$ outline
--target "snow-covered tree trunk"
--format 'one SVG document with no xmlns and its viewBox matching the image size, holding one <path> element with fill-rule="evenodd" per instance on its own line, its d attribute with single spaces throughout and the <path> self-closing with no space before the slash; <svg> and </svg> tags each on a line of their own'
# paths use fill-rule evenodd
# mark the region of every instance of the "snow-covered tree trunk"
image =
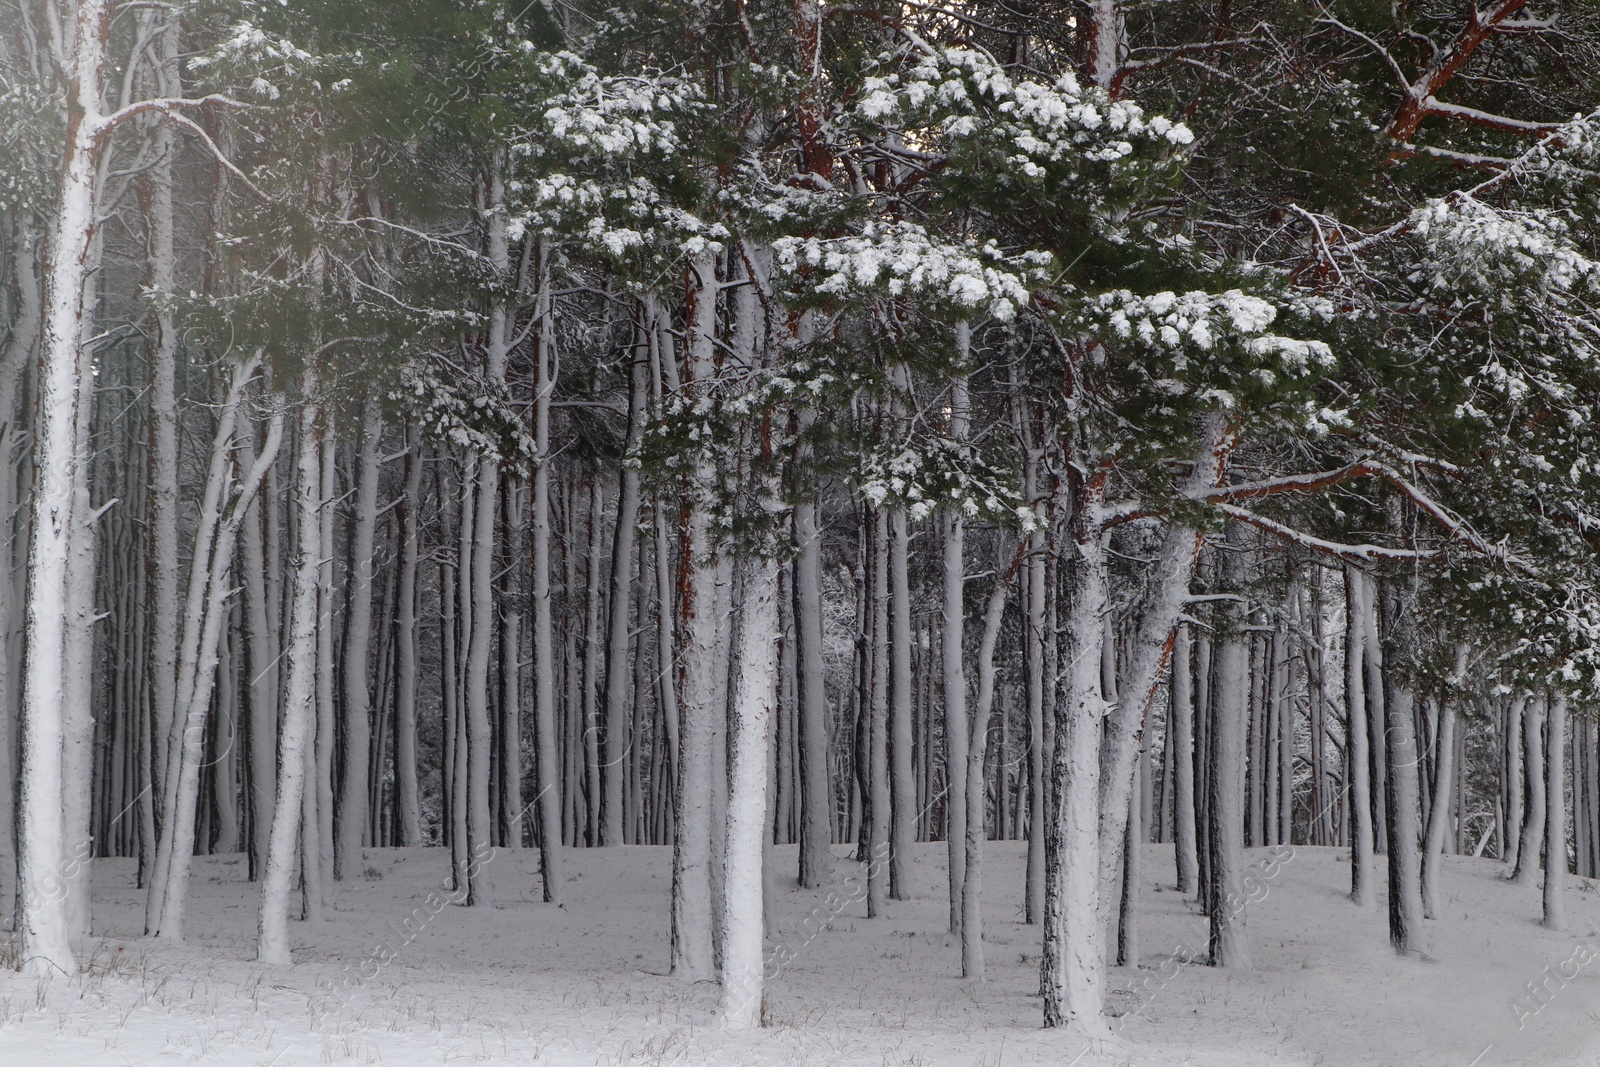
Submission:
<svg viewBox="0 0 1600 1067">
<path fill-rule="evenodd" d="M 795 618 L 798 702 L 798 752 L 800 796 L 799 841 L 799 881 L 803 888 L 821 887 L 833 873 L 831 852 L 833 795 L 830 784 L 828 710 L 822 649 L 823 622 L 822 617 L 821 534 L 816 504 L 807 500 L 794 508 L 796 551 L 794 562 Z M 803 423 L 814 417 L 808 411 L 801 418 Z"/>
<path fill-rule="evenodd" d="M 230 576 L 238 531 L 269 467 L 275 460 L 282 434 L 282 415 L 275 418 L 265 443 L 241 481 L 234 499 L 223 505 L 211 543 L 196 546 L 197 565 L 191 569 L 191 582 L 204 587 L 204 603 L 200 617 L 185 621 L 185 645 L 194 645 L 194 669 L 188 682 L 180 674 L 179 703 L 175 708 L 175 722 L 181 723 L 180 747 L 172 762 L 175 804 L 169 808 L 168 825 L 162 829 L 169 856 L 157 934 L 172 941 L 182 939 L 200 786 L 201 761 L 205 752 L 205 724 L 214 686 L 223 631 L 229 616 Z M 254 365 L 237 368 L 223 422 L 232 423 Z M 215 447 L 217 465 L 226 471 L 233 434 L 231 425 L 219 429 Z M 192 624 L 197 632 L 192 640 L 186 635 Z M 224 483 L 232 480 L 224 473 Z"/>
<path fill-rule="evenodd" d="M 30 547 L 18 821 L 19 961 L 31 973 L 74 972 L 68 897 L 63 881 L 70 863 L 86 860 L 64 855 L 64 745 L 75 743 L 68 730 L 83 723 L 65 703 L 74 695 L 65 673 L 71 623 L 70 562 L 77 539 L 93 534 L 77 525 L 86 516 L 76 502 L 77 468 L 87 443 L 79 441 L 79 407 L 84 377 L 92 374 L 84 342 L 93 325 L 86 317 L 97 225 L 97 172 L 105 123 L 101 108 L 108 14 L 105 0 L 83 0 L 72 13 L 64 157 L 47 248 L 42 339 L 36 382 L 34 517 Z"/>
<path fill-rule="evenodd" d="M 400 573 L 395 618 L 396 669 L 394 762 L 397 844 L 411 846 L 422 844 L 417 748 L 418 651 L 417 634 L 417 579 L 421 539 L 422 457 L 418 434 L 412 429 L 408 442 L 403 498 L 399 506 Z"/>
<path fill-rule="evenodd" d="M 967 802 L 967 814 L 960 924 L 963 978 L 979 983 L 986 981 L 982 934 L 982 883 L 984 843 L 987 838 L 986 813 L 986 762 L 988 751 L 988 725 L 994 701 L 997 666 L 994 659 L 1011 580 L 998 573 L 986 606 L 977 659 L 978 675 L 976 696 L 971 715 L 964 786 Z"/>
<path fill-rule="evenodd" d="M 585 599 L 582 670 L 582 742 L 585 788 L 582 793 L 585 806 L 586 844 L 592 847 L 600 844 L 602 809 L 602 759 L 601 746 L 603 727 L 600 717 L 601 677 L 604 642 L 601 619 L 604 596 L 602 581 L 603 532 L 605 508 L 605 490 L 602 478 L 592 474 L 586 481 L 589 509 L 584 581 Z"/>
<path fill-rule="evenodd" d="M 943 517 L 942 652 L 946 786 L 946 828 L 949 880 L 950 932 L 957 934 L 961 932 L 969 794 L 965 784 L 956 777 L 967 772 L 967 752 L 970 742 L 964 650 L 964 597 L 965 525 L 959 506 L 948 509 Z M 952 382 L 948 433 L 958 443 L 966 439 L 970 406 L 964 374 Z M 958 346 L 965 357 L 969 334 L 964 322 L 958 328 Z M 981 802 L 978 817 L 982 821 Z"/>
<path fill-rule="evenodd" d="M 1502 833 L 1503 840 L 1500 858 L 1509 863 L 1514 871 L 1518 863 L 1524 798 L 1522 747 L 1523 727 L 1527 698 L 1525 694 L 1515 694 L 1502 713 L 1502 746 L 1504 750 L 1503 802 Z"/>
<path fill-rule="evenodd" d="M 1562 893 L 1568 868 L 1566 787 L 1565 774 L 1566 764 L 1567 696 L 1564 690 L 1556 689 L 1550 699 L 1546 735 L 1545 763 L 1547 779 L 1545 791 L 1547 810 L 1545 825 L 1545 874 L 1542 898 L 1543 909 L 1542 924 L 1547 929 L 1559 931 L 1565 927 Z"/>
<path fill-rule="evenodd" d="M 1129 645 L 1122 699 L 1115 701 L 1109 711 L 1101 775 L 1100 868 L 1102 900 L 1112 900 L 1117 890 L 1118 859 L 1131 804 L 1130 797 L 1139 748 L 1139 737 L 1160 684 L 1167 677 L 1173 644 L 1203 539 L 1201 532 L 1179 523 L 1168 523 L 1156 562 L 1151 594 L 1143 608 Z M 1220 485 L 1239 437 L 1219 413 L 1212 413 L 1205 424 L 1203 438 L 1191 471 L 1181 488 L 1194 495 Z"/>
<path fill-rule="evenodd" d="M 19 686 L 13 653 L 17 649 L 15 608 L 23 604 L 24 594 L 20 583 L 25 561 L 16 558 L 23 541 L 10 519 L 16 507 L 21 453 L 16 401 L 25 365 L 34 354 L 41 327 L 41 295 L 34 250 L 34 235 L 27 226 L 15 222 L 12 234 L 12 275 L 18 299 L 9 309 L 12 330 L 0 355 L 0 780 L 16 783 L 16 764 Z M 0 789 L 0 914 L 15 915 L 17 857 L 15 833 L 17 829 L 14 788 Z"/>
<path fill-rule="evenodd" d="M 1520 885 L 1531 886 L 1536 883 L 1547 815 L 1545 749 L 1543 737 L 1546 715 L 1546 700 L 1542 695 L 1526 701 L 1522 720 L 1523 746 L 1524 811 L 1512 880 Z"/>
<path fill-rule="evenodd" d="M 1386 731 L 1387 850 L 1390 942 L 1399 953 L 1424 952 L 1420 867 L 1418 752 L 1415 728 L 1414 693 L 1390 671 L 1384 671 Z M 1398 602 L 1404 593 L 1388 592 L 1382 597 L 1385 614 L 1395 619 L 1394 626 L 1410 634 L 1409 606 Z M 1380 643 L 1374 639 L 1368 653 Z"/>
<path fill-rule="evenodd" d="M 636 345 L 629 360 L 628 426 L 619 488 L 611 567 L 605 679 L 605 716 L 600 844 L 609 846 L 623 844 L 624 786 L 633 739 L 629 732 L 630 684 L 631 679 L 629 631 L 633 616 L 634 554 L 640 503 L 640 470 L 634 459 L 643 442 L 647 397 L 648 361 Z"/>
<path fill-rule="evenodd" d="M 1354 567 L 1345 567 L 1347 607 L 1345 651 L 1346 746 L 1348 786 L 1348 821 L 1350 829 L 1351 899 L 1359 907 L 1369 907 L 1373 902 L 1372 873 L 1373 846 L 1372 815 L 1365 670 L 1371 590 L 1366 573 Z"/>
<path fill-rule="evenodd" d="M 769 768 L 769 739 L 777 694 L 777 645 L 779 637 L 779 565 L 774 559 L 764 558 L 748 563 L 743 586 L 743 616 L 739 629 L 737 690 L 730 710 L 729 799 L 723 861 L 726 880 L 722 911 L 722 1017 L 727 1028 L 737 1030 L 761 1025 L 764 995 L 763 846 L 767 835 L 767 803 Z"/>
<path fill-rule="evenodd" d="M 150 353 L 149 474 L 147 510 L 150 533 L 149 580 L 152 587 L 148 675 L 150 687 L 154 772 L 151 784 L 156 817 L 165 821 L 171 814 L 164 804 L 171 791 L 167 786 L 172 747 L 167 744 L 177 703 L 177 675 L 180 644 L 179 457 L 176 370 L 179 340 L 175 311 L 169 297 L 175 290 L 176 270 L 172 162 L 176 146 L 172 128 L 163 122 L 151 133 L 154 162 L 149 178 L 148 238 L 150 288 L 157 297 L 153 302 L 154 338 Z M 163 33 L 162 50 L 172 49 L 170 60 L 161 64 L 159 78 L 165 96 L 180 96 L 179 69 L 176 59 L 176 26 Z M 147 930 L 159 921 L 160 897 L 156 897 L 146 915 Z M 165 892 L 164 871 L 151 879 L 150 888 Z"/>
<path fill-rule="evenodd" d="M 369 398 L 363 403 L 361 439 L 356 461 L 354 510 L 349 557 L 348 609 L 342 663 L 342 752 L 333 877 L 342 881 L 360 873 L 364 832 L 368 821 L 369 759 L 371 724 L 370 652 L 372 643 L 374 552 L 378 510 L 379 463 L 383 433 L 382 413 L 375 398 Z"/>
<path fill-rule="evenodd" d="M 557 747 L 557 706 L 554 651 L 554 604 L 551 594 L 551 474 L 550 405 L 555 386 L 555 334 L 551 308 L 551 280 L 546 249 L 539 252 L 533 419 L 535 451 L 531 495 L 531 596 L 535 726 L 536 816 L 539 834 L 543 898 L 546 903 L 561 904 L 563 896 L 560 752 Z"/>
<path fill-rule="evenodd" d="M 678 607 L 684 645 L 681 666 L 680 741 L 672 895 L 672 974 L 695 982 L 715 976 L 712 942 L 713 779 L 716 718 L 725 714 L 719 699 L 724 691 L 718 679 L 717 561 L 709 503 L 699 496 L 711 490 L 715 472 L 708 459 L 701 459 L 690 476 L 683 528 Z M 714 377 L 717 276 L 715 258 L 703 252 L 690 259 L 683 390 L 695 399 L 707 393 Z"/>
<path fill-rule="evenodd" d="M 268 965 L 287 966 L 292 963 L 288 937 L 288 912 L 307 787 L 308 750 L 314 730 L 317 621 L 317 575 L 320 553 L 321 470 L 319 385 L 313 364 L 303 374 L 298 425 L 299 437 L 294 486 L 296 530 L 289 629 L 284 651 L 286 663 L 278 778 L 269 847 L 262 885 L 258 930 L 257 960 Z"/>
<path fill-rule="evenodd" d="M 338 625 L 335 589 L 336 550 L 335 534 L 338 491 L 337 462 L 338 422 L 331 420 L 326 423 L 322 437 L 321 552 L 317 583 L 318 607 L 315 733 L 311 753 L 314 788 L 305 793 L 313 806 L 315 833 L 303 836 L 309 861 L 302 867 L 303 885 L 309 908 L 308 920 L 320 921 L 324 909 L 331 910 L 334 820 L 334 791 L 333 758 L 337 743 L 336 683 L 339 677 L 334 640 Z"/>
<path fill-rule="evenodd" d="M 1172 660 L 1172 680 L 1170 693 L 1168 743 L 1173 752 L 1172 769 L 1174 781 L 1173 832 L 1176 866 L 1176 890 L 1185 895 L 1197 892 L 1197 871 L 1193 727 L 1195 714 L 1193 684 L 1192 639 L 1188 625 L 1180 625 L 1175 638 Z"/>
<path fill-rule="evenodd" d="M 262 879 L 269 847 L 277 778 L 278 672 L 278 634 L 272 625 L 270 604 L 280 598 L 280 590 L 269 586 L 263 539 L 264 506 L 258 495 L 246 511 L 240 537 L 241 542 L 244 597 L 246 663 L 248 667 L 246 745 L 248 763 L 246 800 L 251 834 L 248 845 L 250 878 L 254 881 Z M 246 469 L 253 466 L 255 454 L 254 435 L 248 419 L 240 428 L 241 462 Z M 273 397 L 273 405 L 282 407 L 282 395 Z"/>
<path fill-rule="evenodd" d="M 1227 632 L 1216 641 L 1212 665 L 1212 714 L 1210 719 L 1207 782 L 1209 793 L 1209 860 L 1211 887 L 1208 893 L 1210 963 L 1214 966 L 1238 969 L 1251 968 L 1251 954 L 1245 926 L 1244 781 L 1250 650 L 1245 636 Z M 1237 627 L 1240 618 L 1234 612 L 1226 625 Z"/>
<path fill-rule="evenodd" d="M 1424 918 L 1437 918 L 1436 895 L 1439 862 L 1445 845 L 1446 830 L 1453 817 L 1453 797 L 1456 780 L 1456 732 L 1458 716 L 1452 698 L 1447 697 L 1437 701 L 1439 720 L 1435 749 L 1436 753 L 1433 784 L 1434 799 L 1426 826 L 1421 868 L 1421 894 Z M 1467 647 L 1458 643 L 1454 679 L 1459 684 L 1465 673 Z"/>
<path fill-rule="evenodd" d="M 1099 483 L 1094 483 L 1076 493 L 1071 521 L 1071 556 L 1062 562 L 1067 569 L 1065 644 L 1063 650 L 1064 676 L 1055 713 L 1057 721 L 1052 767 L 1051 809 L 1043 827 L 1046 850 L 1041 975 L 1045 1025 L 1097 1032 L 1103 1029 L 1104 937 L 1105 917 L 1101 908 L 1099 858 L 1101 735 L 1108 704 L 1101 686 L 1101 650 L 1106 639 L 1109 608 L 1109 571 Z"/>
<path fill-rule="evenodd" d="M 889 895 L 894 900 L 910 900 L 914 894 L 912 876 L 917 810 L 913 755 L 913 728 L 912 631 L 908 560 L 909 530 L 905 510 L 896 508 L 886 513 L 889 540 L 890 674 L 891 702 L 889 716 L 890 791 L 889 842 Z"/>
<path fill-rule="evenodd" d="M 858 858 L 867 860 L 867 916 L 872 919 L 883 916 L 887 892 L 891 790 L 889 779 L 888 729 L 890 596 L 888 519 L 880 510 L 871 514 L 867 544 L 871 553 L 869 605 L 870 614 L 867 706 L 863 710 L 866 730 L 865 761 L 867 772 L 864 793 L 864 851 L 858 847 Z"/>
</svg>

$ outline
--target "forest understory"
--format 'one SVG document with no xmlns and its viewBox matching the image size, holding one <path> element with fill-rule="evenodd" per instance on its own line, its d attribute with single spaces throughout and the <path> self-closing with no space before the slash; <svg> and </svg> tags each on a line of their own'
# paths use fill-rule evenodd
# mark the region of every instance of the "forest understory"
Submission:
<svg viewBox="0 0 1600 1067">
<path fill-rule="evenodd" d="M 407 922 L 432 891 L 448 894 L 448 865 L 441 849 L 371 849 L 357 884 L 340 888 L 322 923 L 295 924 L 292 973 L 254 965 L 251 891 L 240 855 L 198 859 L 190 943 L 176 946 L 141 938 L 142 906 L 130 860 L 96 862 L 96 943 L 82 974 L 70 981 L 0 976 L 0 1056 L 9 1064 L 219 1065 L 346 1064 L 714 1065 L 718 1067 L 1022 1067 L 1026 1065 L 1252 1067 L 1477 1067 L 1590 1065 L 1600 1056 L 1600 891 L 1587 879 L 1568 886 L 1570 933 L 1542 930 L 1536 891 L 1509 883 L 1499 861 L 1452 856 L 1441 868 L 1442 911 L 1428 926 L 1432 952 L 1424 964 L 1396 956 L 1369 916 L 1348 906 L 1348 851 L 1327 847 L 1248 850 L 1265 888 L 1247 908 L 1256 968 L 1243 973 L 1205 967 L 1206 919 L 1173 886 L 1172 849 L 1144 846 L 1146 949 L 1138 967 L 1110 971 L 1113 1033 L 1099 1041 L 1038 1028 L 1038 931 L 1020 922 L 1025 847 L 995 842 L 984 928 L 991 964 L 986 989 L 959 979 L 960 944 L 949 936 L 937 887 L 945 874 L 941 847 L 918 846 L 915 876 L 929 889 L 869 922 L 851 889 L 862 868 L 838 847 L 826 890 L 779 887 L 776 941 L 796 951 L 767 984 L 766 1029 L 735 1034 L 718 1026 L 716 985 L 670 979 L 666 913 L 671 850 L 647 846 L 576 852 L 568 865 L 569 899 L 559 910 L 540 904 L 536 849 L 501 854 L 505 898 L 493 912 L 448 905 L 425 923 Z M 779 863 L 792 864 L 794 847 L 778 847 Z"/>
</svg>

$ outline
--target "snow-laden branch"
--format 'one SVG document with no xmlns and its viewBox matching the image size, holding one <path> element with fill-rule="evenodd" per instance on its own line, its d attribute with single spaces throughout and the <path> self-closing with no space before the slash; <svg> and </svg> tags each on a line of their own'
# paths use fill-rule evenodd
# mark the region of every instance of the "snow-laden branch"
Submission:
<svg viewBox="0 0 1600 1067">
<path fill-rule="evenodd" d="M 1461 541 L 1482 555 L 1526 576 L 1534 576 L 1536 571 L 1532 563 L 1515 554 L 1505 544 L 1493 544 L 1487 541 L 1463 520 L 1397 471 L 1374 460 L 1371 465 L 1375 472 L 1380 474 L 1453 537 Z"/>
<path fill-rule="evenodd" d="M 1209 502 L 1228 502 L 1293 492 L 1308 492 L 1371 475 L 1383 469 L 1364 458 L 1338 469 L 1255 481 L 1204 489 L 1194 494 L 1194 499 Z"/>
<path fill-rule="evenodd" d="M 1273 534 L 1283 539 L 1310 549 L 1342 558 L 1364 561 L 1383 559 L 1416 560 L 1435 557 L 1438 552 L 1431 550 L 1398 549 L 1370 544 L 1355 545 L 1328 540 L 1296 529 L 1285 524 L 1235 505 L 1225 503 L 1218 505 L 1218 509 L 1229 516 Z"/>
<path fill-rule="evenodd" d="M 1534 122 L 1490 113 L 1476 108 L 1442 101 L 1429 94 L 1420 103 L 1424 116 L 1437 115 L 1456 117 L 1473 124 L 1499 130 L 1522 133 L 1548 133 L 1559 128 L 1563 123 Z"/>
</svg>

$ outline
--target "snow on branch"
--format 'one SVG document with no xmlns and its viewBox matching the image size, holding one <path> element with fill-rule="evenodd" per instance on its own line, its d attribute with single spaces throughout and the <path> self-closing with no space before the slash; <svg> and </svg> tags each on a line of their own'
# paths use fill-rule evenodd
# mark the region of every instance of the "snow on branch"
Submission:
<svg viewBox="0 0 1600 1067">
<path fill-rule="evenodd" d="M 1438 552 L 1431 550 L 1398 549 L 1369 544 L 1354 545 L 1325 539 L 1296 529 L 1285 524 L 1231 504 L 1224 503 L 1217 506 L 1225 514 L 1291 542 L 1316 551 L 1348 559 L 1367 561 L 1382 559 L 1416 560 L 1435 557 Z"/>
</svg>

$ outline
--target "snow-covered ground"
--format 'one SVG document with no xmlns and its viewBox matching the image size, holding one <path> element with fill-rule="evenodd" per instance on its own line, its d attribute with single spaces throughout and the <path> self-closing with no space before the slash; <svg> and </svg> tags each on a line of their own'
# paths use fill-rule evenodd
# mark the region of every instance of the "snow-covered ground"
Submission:
<svg viewBox="0 0 1600 1067">
<path fill-rule="evenodd" d="M 130 860 L 96 862 L 96 947 L 82 977 L 50 983 L 6 973 L 0 979 L 0 1064 L 6 1067 L 173 1064 L 686 1064 L 929 1067 L 1323 1064 L 1470 1067 L 1600 1063 L 1600 892 L 1578 879 L 1568 890 L 1568 931 L 1541 928 L 1538 890 L 1508 885 L 1498 861 L 1446 858 L 1428 960 L 1398 958 L 1386 945 L 1386 900 L 1364 913 L 1348 903 L 1345 852 L 1301 846 L 1279 859 L 1253 849 L 1261 882 L 1247 913 L 1255 969 L 1227 974 L 1185 960 L 1205 955 L 1205 923 L 1172 891 L 1171 848 L 1147 846 L 1141 968 L 1112 971 L 1116 1037 L 1087 1049 L 1080 1038 L 1039 1029 L 1038 930 L 1019 923 L 1024 852 L 1019 843 L 991 843 L 986 851 L 987 986 L 976 990 L 959 980 L 959 945 L 946 934 L 942 844 L 919 845 L 917 900 L 888 904 L 887 917 L 868 922 L 853 880 L 858 866 L 841 858 L 832 892 L 781 888 L 776 907 L 789 962 L 769 988 L 765 1030 L 728 1034 L 713 1026 L 716 988 L 667 977 L 670 849 L 643 847 L 569 852 L 568 902 L 560 910 L 539 902 L 536 852 L 500 853 L 494 861 L 499 909 L 437 908 L 449 856 L 441 849 L 371 850 L 361 878 L 335 887 L 337 908 L 320 924 L 293 923 L 296 967 L 279 972 L 252 964 L 257 895 L 239 855 L 197 859 L 189 942 L 171 947 L 139 938 L 143 904 Z M 793 870 L 793 847 L 777 849 L 780 870 Z"/>
</svg>

